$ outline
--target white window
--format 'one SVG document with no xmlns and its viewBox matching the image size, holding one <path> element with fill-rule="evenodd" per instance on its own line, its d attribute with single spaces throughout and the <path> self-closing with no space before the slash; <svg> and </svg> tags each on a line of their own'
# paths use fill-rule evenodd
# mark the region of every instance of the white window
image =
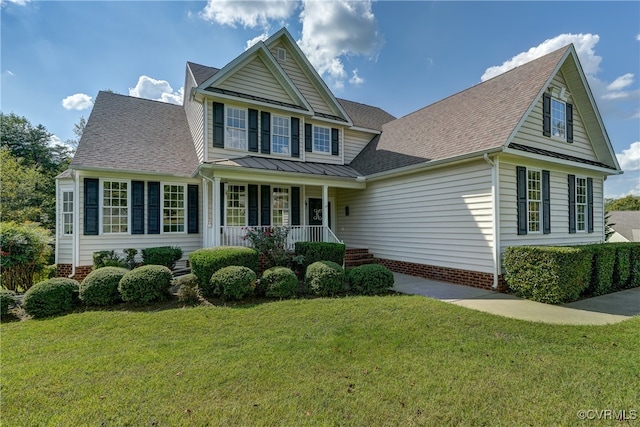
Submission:
<svg viewBox="0 0 640 427">
<path fill-rule="evenodd" d="M 275 187 L 273 189 L 272 212 L 272 220 L 271 222 L 273 226 L 286 226 L 290 225 L 289 214 L 289 188 Z"/>
<path fill-rule="evenodd" d="M 551 125 L 552 127 L 551 132 L 552 136 L 561 139 L 566 140 L 566 107 L 565 103 L 556 99 L 551 99 Z"/>
<path fill-rule="evenodd" d="M 331 143 L 330 129 L 329 128 L 314 126 L 313 129 L 313 152 L 330 153 Z"/>
<path fill-rule="evenodd" d="M 528 214 L 528 232 L 540 232 L 541 228 L 542 187 L 541 184 L 541 172 L 536 170 L 527 170 L 527 192 Z"/>
<path fill-rule="evenodd" d="M 226 135 L 225 139 L 227 147 L 230 148 L 245 150 L 247 149 L 247 110 L 230 107 L 226 107 Z"/>
<path fill-rule="evenodd" d="M 164 233 L 179 233 L 185 231 L 186 205 L 185 200 L 185 185 L 181 184 L 163 184 L 163 199 L 162 203 L 163 209 L 162 213 L 163 229 L 162 227 Z"/>
<path fill-rule="evenodd" d="M 119 233 L 128 233 L 129 209 L 129 199 L 128 182 L 118 181 L 103 181 L 102 202 L 102 230 L 104 234 Z"/>
<path fill-rule="evenodd" d="M 247 202 L 246 201 L 246 187 L 243 185 L 233 185 L 229 184 L 227 189 L 226 206 L 226 225 L 231 226 L 242 226 L 246 225 Z"/>
<path fill-rule="evenodd" d="M 73 235 L 73 215 L 74 193 L 71 191 L 62 191 L 62 219 L 63 227 L 62 225 L 63 235 Z"/>
<path fill-rule="evenodd" d="M 273 115 L 272 118 L 272 153 L 279 154 L 289 154 L 290 132 L 290 120 L 288 117 L 284 117 Z"/>
<path fill-rule="evenodd" d="M 585 231 L 587 222 L 587 179 L 580 177 L 576 177 L 576 183 L 575 187 L 576 195 L 575 199 L 576 201 L 576 227 L 577 231 Z"/>
</svg>

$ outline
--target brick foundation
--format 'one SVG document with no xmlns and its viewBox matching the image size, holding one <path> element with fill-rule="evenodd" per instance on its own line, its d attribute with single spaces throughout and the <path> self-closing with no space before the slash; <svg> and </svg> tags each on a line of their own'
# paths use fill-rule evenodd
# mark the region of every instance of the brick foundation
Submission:
<svg viewBox="0 0 640 427">
<path fill-rule="evenodd" d="M 493 287 L 493 274 L 467 270 L 448 268 L 408 262 L 384 259 L 376 259 L 377 262 L 395 272 L 428 279 L 474 287 L 491 290 L 495 290 Z M 507 284 L 501 274 L 498 281 L 498 292 L 504 292 L 507 288 Z"/>
<path fill-rule="evenodd" d="M 94 266 L 78 266 L 76 268 L 75 275 L 71 278 L 79 282 L 81 282 L 92 270 Z M 56 277 L 69 277 L 72 273 L 73 268 L 71 264 L 56 264 Z"/>
</svg>

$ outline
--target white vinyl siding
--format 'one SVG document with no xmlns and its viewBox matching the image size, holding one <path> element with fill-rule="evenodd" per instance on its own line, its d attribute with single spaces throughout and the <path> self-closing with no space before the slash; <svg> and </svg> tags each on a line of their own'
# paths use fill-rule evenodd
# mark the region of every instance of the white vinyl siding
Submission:
<svg viewBox="0 0 640 427">
<path fill-rule="evenodd" d="M 357 131 L 347 130 L 346 129 L 344 133 L 344 160 L 345 164 L 349 164 L 375 136 L 375 134 Z"/>
<path fill-rule="evenodd" d="M 368 183 L 366 190 L 338 190 L 338 221 L 337 234 L 348 246 L 368 248 L 378 258 L 397 260 L 443 267 L 472 270 L 489 273 L 493 273 L 493 227 L 491 179 L 491 170 L 486 162 L 477 162 L 459 166 L 440 169 L 413 175 Z M 349 205 L 349 217 L 344 213 Z"/>
<path fill-rule="evenodd" d="M 185 102 L 185 112 L 191 135 L 192 136 L 196 151 L 199 161 L 204 161 L 204 108 L 203 104 L 194 100 L 187 99 Z M 187 70 L 185 93 L 190 94 L 192 88 L 196 85 Z"/>
</svg>

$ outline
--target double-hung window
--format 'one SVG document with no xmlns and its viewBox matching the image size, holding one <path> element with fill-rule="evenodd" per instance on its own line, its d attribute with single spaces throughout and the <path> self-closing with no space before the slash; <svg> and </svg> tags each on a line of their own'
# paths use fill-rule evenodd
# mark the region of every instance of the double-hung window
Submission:
<svg viewBox="0 0 640 427">
<path fill-rule="evenodd" d="M 272 226 L 286 226 L 290 225 L 289 210 L 289 188 L 277 187 L 273 187 L 272 214 Z"/>
<path fill-rule="evenodd" d="M 246 225 L 246 215 L 247 211 L 246 196 L 246 185 L 235 185 L 229 184 L 227 189 L 226 200 L 226 224 L 229 226 L 242 226 Z"/>
<path fill-rule="evenodd" d="M 550 172 L 546 170 L 529 169 L 519 165 L 516 169 L 517 203 L 517 231 L 518 235 L 526 235 L 529 233 L 536 233 L 549 234 L 551 231 L 551 213 L 550 190 Z"/>
<path fill-rule="evenodd" d="M 181 184 L 163 184 L 163 199 L 162 204 L 163 208 L 162 212 L 163 230 L 164 233 L 181 232 L 185 231 L 186 206 L 185 185 Z"/>
<path fill-rule="evenodd" d="M 527 195 L 528 217 L 528 232 L 540 232 L 541 228 L 541 218 L 542 196 L 541 173 L 539 170 L 527 170 Z"/>
<path fill-rule="evenodd" d="M 225 141 L 227 147 L 242 150 L 247 150 L 247 110 L 231 107 L 226 107 L 226 136 Z"/>
<path fill-rule="evenodd" d="M 551 99 L 551 124 L 552 128 L 551 130 L 552 136 L 560 139 L 565 140 L 566 138 L 566 107 L 565 103 L 556 99 Z"/>
<path fill-rule="evenodd" d="M 272 145 L 271 152 L 275 154 L 283 154 L 288 155 L 290 151 L 290 119 L 287 117 L 272 115 Z"/>
<path fill-rule="evenodd" d="M 314 126 L 313 129 L 313 152 L 326 153 L 330 153 L 331 147 L 331 129 L 326 127 Z"/>
<path fill-rule="evenodd" d="M 73 235 L 73 213 L 74 193 L 71 191 L 62 191 L 62 211 L 63 235 Z"/>
<path fill-rule="evenodd" d="M 102 192 L 102 230 L 104 234 L 128 233 L 129 211 L 129 193 L 128 182 L 120 181 L 103 181 Z"/>
<path fill-rule="evenodd" d="M 576 208 L 576 227 L 577 231 L 586 231 L 587 229 L 587 179 L 582 177 L 576 177 L 575 183 L 576 182 L 575 188 L 576 196 L 575 194 Z"/>
</svg>

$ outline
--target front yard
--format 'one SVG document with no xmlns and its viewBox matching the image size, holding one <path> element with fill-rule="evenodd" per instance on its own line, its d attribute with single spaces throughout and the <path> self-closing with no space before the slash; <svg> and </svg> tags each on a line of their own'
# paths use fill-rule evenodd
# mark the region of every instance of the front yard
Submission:
<svg viewBox="0 0 640 427">
<path fill-rule="evenodd" d="M 595 425 L 606 409 L 626 418 L 636 418 L 640 399 L 640 318 L 606 326 L 559 326 L 511 320 L 420 297 L 395 295 L 382 297 L 356 297 L 281 301 L 257 305 L 207 306 L 192 308 L 149 307 L 137 310 L 87 311 L 50 319 L 2 323 L 2 425 L 195 425 L 510 425 Z M 632 425 L 630 421 L 608 421 L 612 425 Z"/>
</svg>

